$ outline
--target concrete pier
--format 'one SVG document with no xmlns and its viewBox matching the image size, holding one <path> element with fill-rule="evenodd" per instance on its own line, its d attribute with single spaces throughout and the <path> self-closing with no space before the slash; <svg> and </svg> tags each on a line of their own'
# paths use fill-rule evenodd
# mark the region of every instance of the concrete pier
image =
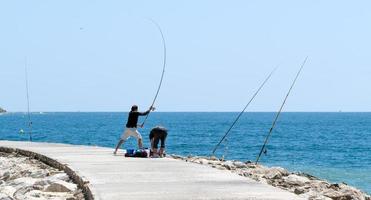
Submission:
<svg viewBox="0 0 371 200">
<path fill-rule="evenodd" d="M 0 147 L 21 149 L 34 152 L 46 156 L 66 165 L 74 171 L 85 180 L 89 181 L 88 186 L 97 200 L 165 200 L 196 199 L 209 200 L 224 199 L 232 200 L 240 199 L 246 200 L 269 199 L 280 200 L 301 199 L 297 195 L 265 184 L 259 183 L 251 179 L 239 176 L 228 171 L 219 170 L 210 167 L 168 158 L 125 158 L 120 150 L 117 156 L 113 156 L 113 149 L 110 148 L 47 143 L 0 141 Z"/>
</svg>

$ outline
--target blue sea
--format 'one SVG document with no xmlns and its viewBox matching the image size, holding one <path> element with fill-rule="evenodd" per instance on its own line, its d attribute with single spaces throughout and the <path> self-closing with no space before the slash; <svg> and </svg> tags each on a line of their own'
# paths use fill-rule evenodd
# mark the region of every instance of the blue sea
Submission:
<svg viewBox="0 0 371 200">
<path fill-rule="evenodd" d="M 290 170 L 308 173 L 333 182 L 344 182 L 371 194 L 371 113 L 292 113 L 288 112 L 281 115 L 267 147 L 267 155 L 263 155 L 261 163 L 270 166 L 281 166 Z M 110 112 L 90 113 L 78 112 L 74 113 L 32 113 L 33 129 L 33 141 L 103 146 L 113 148 L 122 132 L 127 118 L 127 113 Z M 150 115 L 144 128 L 140 130 L 147 147 L 149 142 L 148 136 L 150 129 L 156 125 L 163 125 L 169 129 L 169 135 L 167 141 L 167 153 L 186 155 L 210 155 L 213 148 L 218 142 L 238 114 L 232 112 L 228 113 L 207 112 L 203 113 L 191 112 L 186 113 L 178 112 L 161 113 L 155 112 Z M 224 155 L 226 159 L 232 159 L 244 161 L 249 160 L 255 160 L 273 120 L 275 113 L 265 112 L 247 112 L 241 118 L 224 143 L 220 147 L 217 153 L 218 156 Z M 20 129 L 27 131 L 27 116 L 23 113 L 7 113 L 0 116 L 0 140 L 28 140 L 28 135 L 19 133 Z M 136 139 L 130 139 L 123 148 L 136 148 Z"/>
</svg>

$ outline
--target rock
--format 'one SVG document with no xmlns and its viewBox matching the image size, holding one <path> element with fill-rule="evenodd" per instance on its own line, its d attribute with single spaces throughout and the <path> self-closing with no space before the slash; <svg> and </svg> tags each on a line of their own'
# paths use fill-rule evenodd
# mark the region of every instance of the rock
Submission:
<svg viewBox="0 0 371 200">
<path fill-rule="evenodd" d="M 226 168 L 222 166 L 218 165 L 214 168 L 221 170 L 226 170 Z"/>
<path fill-rule="evenodd" d="M 293 174 L 292 174 L 288 176 L 283 178 L 285 182 L 286 183 L 292 186 L 304 186 L 306 184 L 310 183 L 310 180 L 308 178 L 300 176 Z"/>
<path fill-rule="evenodd" d="M 10 177 L 11 175 L 9 171 L 5 172 L 2 176 L 3 177 L 0 177 L 1 180 L 7 181 Z"/>
<path fill-rule="evenodd" d="M 34 183 L 34 185 L 43 186 L 45 186 L 51 183 L 49 180 L 40 180 L 42 181 L 38 181 Z"/>
<path fill-rule="evenodd" d="M 299 195 L 299 196 L 309 200 L 331 200 L 330 198 L 326 197 L 321 194 L 317 192 L 313 191 L 310 190 L 310 191 Z"/>
<path fill-rule="evenodd" d="M 354 198 L 349 194 L 345 194 L 338 191 L 330 190 L 322 194 L 325 196 L 330 198 L 334 200 L 355 200 L 360 198 Z"/>
<path fill-rule="evenodd" d="M 47 192 L 71 192 L 71 190 L 64 186 L 64 185 L 56 183 L 53 183 L 47 187 L 44 191 Z"/>
<path fill-rule="evenodd" d="M 169 156 L 175 159 L 179 159 L 181 160 L 185 159 L 181 156 L 174 154 L 173 154 L 169 155 Z"/>
<path fill-rule="evenodd" d="M 14 198 L 18 200 L 19 198 L 19 200 L 24 199 L 28 199 L 26 198 L 25 197 L 26 193 L 27 193 L 33 190 L 33 187 L 29 187 L 29 186 L 27 187 L 22 187 L 16 191 L 13 195 Z"/>
<path fill-rule="evenodd" d="M 78 190 L 74 195 L 75 199 L 78 200 L 85 200 L 84 194 L 83 194 L 81 190 Z"/>
<path fill-rule="evenodd" d="M 295 188 L 294 191 L 294 193 L 298 195 L 301 194 L 305 193 L 307 191 L 303 188 Z"/>
<path fill-rule="evenodd" d="M 0 156 L 0 200 L 27 200 L 38 199 L 42 200 L 51 199 L 69 199 L 82 200 L 85 198 L 80 198 L 73 196 L 76 194 L 82 194 L 80 190 L 77 189 L 77 185 L 70 183 L 70 179 L 67 174 L 57 169 L 51 167 L 35 159 L 22 156 L 17 154 L 1 153 Z"/>
<path fill-rule="evenodd" d="M 47 171 L 45 170 L 38 170 L 31 172 L 31 173 L 30 177 L 35 178 L 43 178 L 47 176 Z"/>
<path fill-rule="evenodd" d="M 320 180 L 318 178 L 309 174 L 301 172 L 302 173 L 297 173 L 297 175 L 306 177 L 311 180 Z"/>
<path fill-rule="evenodd" d="M 4 196 L 6 195 L 2 196 L 0 193 L 0 200 L 12 200 L 14 199 L 9 196 Z"/>
<path fill-rule="evenodd" d="M 221 163 L 221 161 L 218 161 L 210 160 L 209 159 L 208 164 L 213 166 L 218 165 L 222 164 Z"/>
<path fill-rule="evenodd" d="M 233 161 L 233 165 L 237 168 L 245 168 L 248 166 L 244 163 L 239 161 L 235 161 L 234 163 Z"/>
<path fill-rule="evenodd" d="M 340 185 L 336 183 L 335 184 L 331 184 L 327 187 L 334 190 L 339 190 L 340 189 Z"/>
<path fill-rule="evenodd" d="M 34 190 L 42 190 L 45 188 L 41 185 L 34 185 L 32 186 Z"/>
<path fill-rule="evenodd" d="M 226 162 L 222 163 L 222 166 L 226 168 L 228 170 L 232 170 L 236 169 L 236 168 L 233 163 L 232 161 L 224 161 Z"/>
<path fill-rule="evenodd" d="M 219 160 L 216 156 L 212 156 L 211 155 L 210 160 L 215 161 L 219 161 Z"/>
<path fill-rule="evenodd" d="M 205 159 L 201 158 L 203 159 L 199 159 L 199 163 L 205 165 L 209 163 L 209 161 Z"/>
<path fill-rule="evenodd" d="M 8 195 L 1 192 L 0 193 L 0 200 L 13 200 L 13 198 L 12 198 Z"/>
<path fill-rule="evenodd" d="M 283 176 L 287 176 L 289 174 L 288 171 L 280 167 L 275 167 L 268 169 L 266 174 L 262 177 L 269 179 L 279 179 L 283 177 Z"/>
<path fill-rule="evenodd" d="M 66 173 L 57 173 L 53 175 L 46 178 L 46 180 L 53 182 L 55 182 L 59 180 L 64 181 L 69 181 L 70 179 Z"/>
<path fill-rule="evenodd" d="M 74 184 L 63 181 L 60 181 L 53 183 L 48 186 L 44 191 L 47 192 L 71 192 L 77 189 L 77 186 Z"/>
<path fill-rule="evenodd" d="M 359 190 L 353 187 L 347 185 L 343 183 L 341 184 L 339 184 L 340 192 L 344 194 L 345 197 L 354 199 L 358 200 L 362 200 L 366 199 L 367 195 L 363 193 Z"/>
<path fill-rule="evenodd" d="M 330 184 L 324 181 L 318 180 L 312 180 L 308 186 L 305 186 L 309 188 L 310 188 L 315 191 L 319 192 L 323 192 L 323 191 L 327 190 Z"/>
<path fill-rule="evenodd" d="M 15 187 L 9 186 L 3 186 L 1 187 L 0 188 L 0 194 L 8 195 L 9 196 L 13 196 L 13 195 L 16 191 L 17 189 Z"/>
<path fill-rule="evenodd" d="M 28 177 L 23 177 L 15 179 L 14 179 L 10 185 L 15 186 L 19 186 L 17 187 L 21 186 L 23 187 L 30 186 L 34 185 L 38 180 L 39 179 L 36 179 Z"/>
<path fill-rule="evenodd" d="M 250 162 L 251 163 L 245 162 L 246 166 L 249 168 L 257 168 L 257 164 L 256 166 L 255 164 Z"/>
</svg>

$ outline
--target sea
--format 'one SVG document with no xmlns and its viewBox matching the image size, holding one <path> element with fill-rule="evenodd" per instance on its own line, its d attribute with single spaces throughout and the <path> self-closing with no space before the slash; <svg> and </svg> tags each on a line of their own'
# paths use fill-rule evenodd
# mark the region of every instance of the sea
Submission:
<svg viewBox="0 0 371 200">
<path fill-rule="evenodd" d="M 340 112 L 336 113 L 284 112 L 280 117 L 268 142 L 266 154 L 262 155 L 260 163 L 269 166 L 280 166 L 296 172 L 304 172 L 332 182 L 344 182 L 371 194 L 371 113 L 356 113 Z M 114 148 L 124 129 L 128 113 L 120 112 L 59 112 L 37 113 L 31 113 L 33 141 L 100 146 Z M 167 152 L 172 154 L 209 156 L 216 145 L 239 113 L 231 112 L 153 112 L 149 116 L 144 128 L 139 129 L 143 137 L 145 146 L 149 146 L 148 134 L 153 126 L 160 125 L 166 127 L 169 131 L 166 143 Z M 216 155 L 230 160 L 255 161 L 273 121 L 275 113 L 271 112 L 245 112 L 225 140 L 217 150 Z M 29 137 L 28 119 L 26 113 L 8 113 L 0 115 L 0 140 L 28 141 Z M 122 148 L 127 149 L 136 147 L 136 140 L 132 137 Z"/>
</svg>

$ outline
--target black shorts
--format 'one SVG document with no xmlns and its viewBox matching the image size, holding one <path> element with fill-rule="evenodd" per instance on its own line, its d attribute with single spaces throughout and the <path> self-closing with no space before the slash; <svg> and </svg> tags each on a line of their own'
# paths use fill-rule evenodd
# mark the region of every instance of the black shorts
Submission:
<svg viewBox="0 0 371 200">
<path fill-rule="evenodd" d="M 153 148 L 157 149 L 158 147 L 159 142 L 161 142 L 160 148 L 165 148 L 165 143 L 167 135 L 167 130 L 165 129 L 155 128 L 153 129 L 152 129 L 150 133 L 149 138 L 151 141 L 151 143 L 153 139 Z"/>
</svg>

